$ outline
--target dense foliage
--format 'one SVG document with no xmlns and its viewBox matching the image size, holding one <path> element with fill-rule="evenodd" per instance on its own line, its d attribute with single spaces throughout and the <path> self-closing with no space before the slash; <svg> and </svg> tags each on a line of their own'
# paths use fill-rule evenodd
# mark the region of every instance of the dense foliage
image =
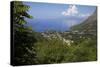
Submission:
<svg viewBox="0 0 100 67">
<path fill-rule="evenodd" d="M 63 41 L 58 39 L 54 39 L 50 40 L 46 39 L 48 40 L 39 41 L 35 44 L 36 50 L 36 60 L 37 58 L 36 63 L 38 64 L 42 64 L 46 63 L 44 64 L 53 63 L 61 63 L 65 62 L 63 63 L 68 62 L 77 62 L 81 61 L 79 62 L 86 61 L 95 61 L 97 56 L 96 57 L 97 53 L 96 55 L 97 50 L 96 50 L 97 48 L 96 43 L 97 45 L 96 40 L 96 38 L 91 38 L 87 39 L 83 39 L 82 41 L 77 41 L 77 43 L 74 43 L 70 45 L 72 46 L 68 46 L 65 42 L 64 44 Z"/>
<path fill-rule="evenodd" d="M 21 2 L 17 1 L 14 2 L 12 2 L 13 6 L 13 28 L 14 32 L 13 30 L 14 42 L 14 49 L 13 47 L 14 51 L 14 54 L 13 65 L 19 65 L 28 64 L 32 64 L 33 62 L 34 61 L 30 58 L 34 58 L 35 54 L 34 50 L 33 50 L 32 46 L 34 46 L 34 44 L 36 41 L 35 36 L 34 38 L 34 33 L 31 28 L 25 26 L 24 24 L 28 23 L 25 21 L 25 18 L 32 18 L 27 12 L 29 8 L 29 6 L 25 5 Z"/>
</svg>

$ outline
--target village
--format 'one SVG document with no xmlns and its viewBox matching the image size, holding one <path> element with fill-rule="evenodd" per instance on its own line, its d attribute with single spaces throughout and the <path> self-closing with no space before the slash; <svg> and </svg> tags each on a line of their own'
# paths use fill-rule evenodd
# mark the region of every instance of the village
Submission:
<svg viewBox="0 0 100 67">
<path fill-rule="evenodd" d="M 41 35 L 46 38 L 50 40 L 54 39 L 58 39 L 63 41 L 63 43 L 65 43 L 69 46 L 73 45 L 71 44 L 78 40 L 87 38 L 83 36 L 86 34 L 84 32 L 80 32 L 80 33 L 77 31 L 69 32 L 71 31 L 63 32 L 56 32 L 52 31 L 54 32 L 42 32 Z"/>
</svg>

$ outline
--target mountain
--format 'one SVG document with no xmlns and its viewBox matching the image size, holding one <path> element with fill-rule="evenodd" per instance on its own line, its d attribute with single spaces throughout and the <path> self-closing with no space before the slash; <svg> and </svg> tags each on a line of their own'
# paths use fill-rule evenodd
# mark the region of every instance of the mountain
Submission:
<svg viewBox="0 0 100 67">
<path fill-rule="evenodd" d="M 86 20 L 79 24 L 72 27 L 71 26 L 71 31 L 76 31 L 76 30 L 81 32 L 92 33 L 96 33 L 97 29 L 97 9 L 96 9 L 93 14 L 86 19 Z"/>
</svg>

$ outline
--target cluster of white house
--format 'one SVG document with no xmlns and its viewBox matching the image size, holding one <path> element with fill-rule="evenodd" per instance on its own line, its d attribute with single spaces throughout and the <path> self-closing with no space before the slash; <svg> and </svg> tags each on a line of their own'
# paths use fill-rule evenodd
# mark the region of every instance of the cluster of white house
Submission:
<svg viewBox="0 0 100 67">
<path fill-rule="evenodd" d="M 43 37 L 48 38 L 50 41 L 53 37 L 54 38 L 56 39 L 56 38 L 63 41 L 63 43 L 65 43 L 69 46 L 71 46 L 72 42 L 73 43 L 75 42 L 72 40 L 67 39 L 63 38 L 60 34 L 56 32 L 57 33 L 54 33 L 50 34 L 52 33 L 48 34 L 49 33 L 45 34 L 47 33 L 41 33 Z"/>
</svg>

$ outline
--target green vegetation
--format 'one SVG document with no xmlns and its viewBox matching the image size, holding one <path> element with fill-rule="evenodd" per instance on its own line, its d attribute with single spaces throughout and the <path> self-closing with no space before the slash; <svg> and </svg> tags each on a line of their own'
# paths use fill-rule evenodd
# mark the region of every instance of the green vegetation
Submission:
<svg viewBox="0 0 100 67">
<path fill-rule="evenodd" d="M 73 32 L 70 32 L 70 34 L 66 34 L 66 32 L 64 36 L 64 33 L 59 33 L 61 32 L 54 33 L 57 31 L 53 31 L 52 34 L 49 32 L 48 33 L 50 34 L 48 34 L 44 32 L 43 34 L 45 35 L 42 35 L 42 33 L 40 33 L 34 31 L 29 27 L 25 26 L 26 23 L 25 18 L 32 18 L 27 12 L 29 8 L 29 6 L 25 5 L 21 2 L 19 2 L 15 1 L 14 3 L 13 1 L 13 16 L 14 14 L 13 18 L 14 32 L 13 30 L 14 35 L 13 33 L 14 39 L 14 48 L 13 65 L 20 65 L 37 64 L 44 64 L 59 63 L 74 62 L 89 61 L 93 61 L 97 60 L 97 39 L 95 35 L 91 34 L 83 34 L 79 35 L 81 34 L 77 34 L 81 32 L 77 32 L 75 35 Z M 70 43 L 70 41 L 67 41 L 68 39 L 74 41 L 70 44 L 72 45 L 67 45 L 69 44 L 65 42 L 64 39 L 68 42 Z M 61 40 L 60 37 L 60 36 L 62 36 Z M 60 35 L 57 35 L 58 34 Z"/>
<path fill-rule="evenodd" d="M 35 54 L 34 50 L 32 49 L 35 49 L 31 47 L 33 47 L 35 42 L 36 42 L 36 40 L 34 36 L 34 32 L 32 32 L 32 29 L 28 27 L 27 27 L 23 25 L 27 23 L 25 20 L 25 18 L 32 18 L 27 12 L 29 8 L 29 6 L 25 5 L 21 2 L 17 1 L 13 1 L 15 2 L 12 2 L 13 6 L 13 25 L 14 27 L 13 28 L 14 32 L 13 30 L 14 35 L 13 33 L 14 39 L 14 46 L 13 51 L 14 49 L 14 54 L 12 64 L 15 65 L 19 65 L 32 64 L 33 62 L 34 61 L 30 58 L 34 58 Z"/>
<path fill-rule="evenodd" d="M 60 63 L 65 62 L 63 63 L 68 62 L 77 62 L 81 61 L 79 62 L 86 61 L 95 61 L 96 59 L 96 54 L 97 56 L 96 51 L 97 53 L 96 49 L 97 49 L 96 43 L 96 39 L 89 38 L 91 39 L 84 39 L 84 40 L 80 42 L 74 43 L 70 46 L 69 47 L 66 43 L 64 44 L 62 40 L 56 39 L 49 40 L 39 41 L 36 43 L 35 42 L 36 51 L 36 55 L 37 53 L 36 58 L 37 59 L 36 62 L 38 64 L 42 64 L 46 63 L 44 64 L 55 63 Z"/>
</svg>

